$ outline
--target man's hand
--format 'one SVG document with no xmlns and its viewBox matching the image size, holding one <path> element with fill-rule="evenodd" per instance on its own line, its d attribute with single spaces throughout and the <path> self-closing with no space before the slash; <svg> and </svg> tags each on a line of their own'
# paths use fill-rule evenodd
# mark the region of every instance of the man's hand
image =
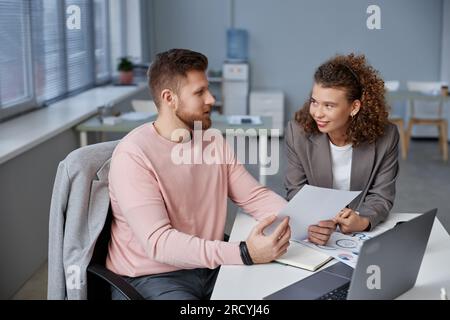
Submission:
<svg viewBox="0 0 450 320">
<path fill-rule="evenodd" d="M 367 217 L 363 217 L 359 215 L 353 210 L 348 208 L 344 208 L 335 218 L 335 219 L 339 225 L 341 232 L 345 234 L 348 233 L 367 230 L 370 222 Z"/>
<path fill-rule="evenodd" d="M 266 236 L 263 232 L 265 228 L 274 222 L 277 216 L 271 216 L 266 218 L 253 228 L 249 236 L 246 241 L 249 253 L 254 263 L 267 263 L 276 259 L 288 251 L 289 241 L 291 234 L 288 217 L 284 218 L 274 231 L 272 234 Z"/>
<path fill-rule="evenodd" d="M 321 221 L 316 225 L 312 225 L 308 227 L 308 240 L 313 243 L 320 245 L 326 245 L 327 242 L 333 232 L 335 231 L 336 227 L 336 221 L 334 220 L 323 220 L 325 221 Z"/>
</svg>

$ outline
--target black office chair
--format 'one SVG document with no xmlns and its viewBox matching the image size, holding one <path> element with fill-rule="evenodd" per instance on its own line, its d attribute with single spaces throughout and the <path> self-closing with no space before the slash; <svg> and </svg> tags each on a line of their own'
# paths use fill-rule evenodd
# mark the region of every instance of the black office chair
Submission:
<svg viewBox="0 0 450 320">
<path fill-rule="evenodd" d="M 105 264 L 108 250 L 108 246 L 111 235 L 112 212 L 110 205 L 105 224 L 96 242 L 92 258 L 87 269 L 87 296 L 88 300 L 111 300 L 111 285 L 122 294 L 126 300 L 144 300 L 141 294 L 130 284 L 121 277 L 105 267 Z"/>
<path fill-rule="evenodd" d="M 96 242 L 92 258 L 87 269 L 87 300 L 111 300 L 111 285 L 120 292 L 126 300 L 144 300 L 141 294 L 130 284 L 121 277 L 108 269 L 105 266 L 109 243 L 111 236 L 112 211 L 110 205 L 104 226 Z M 230 237 L 226 234 L 224 234 L 224 241 L 228 241 Z"/>
</svg>

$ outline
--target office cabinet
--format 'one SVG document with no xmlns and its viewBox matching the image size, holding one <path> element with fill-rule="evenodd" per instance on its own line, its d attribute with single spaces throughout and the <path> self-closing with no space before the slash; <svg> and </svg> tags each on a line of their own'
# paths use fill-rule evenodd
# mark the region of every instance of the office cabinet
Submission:
<svg viewBox="0 0 450 320">
<path fill-rule="evenodd" d="M 280 130 L 280 136 L 283 136 L 284 130 L 284 93 L 280 91 L 252 91 L 250 94 L 250 115 L 261 116 L 271 116 L 272 120 L 273 128 Z"/>
</svg>

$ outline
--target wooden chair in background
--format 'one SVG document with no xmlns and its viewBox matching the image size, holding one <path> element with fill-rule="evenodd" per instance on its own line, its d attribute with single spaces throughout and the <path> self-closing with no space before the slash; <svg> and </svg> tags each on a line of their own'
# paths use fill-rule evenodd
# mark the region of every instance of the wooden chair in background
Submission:
<svg viewBox="0 0 450 320">
<path fill-rule="evenodd" d="M 407 144 L 404 126 L 404 122 L 403 117 L 394 113 L 390 112 L 389 117 L 389 121 L 396 125 L 398 129 L 400 137 L 400 142 L 401 156 L 404 161 L 407 157 Z M 399 89 L 399 85 L 400 85 L 399 81 L 385 81 L 385 89 L 388 91 L 396 91 Z"/>
<path fill-rule="evenodd" d="M 443 114 L 443 105 L 444 101 L 441 95 L 441 82 L 419 82 L 409 81 L 407 85 L 408 90 L 423 93 L 423 97 L 418 96 L 410 100 L 410 105 L 411 115 L 408 124 L 406 136 L 407 141 L 406 146 L 408 151 L 413 128 L 415 126 L 419 125 L 436 126 L 438 130 L 439 145 L 443 160 L 448 162 L 448 128 L 447 121 Z"/>
</svg>

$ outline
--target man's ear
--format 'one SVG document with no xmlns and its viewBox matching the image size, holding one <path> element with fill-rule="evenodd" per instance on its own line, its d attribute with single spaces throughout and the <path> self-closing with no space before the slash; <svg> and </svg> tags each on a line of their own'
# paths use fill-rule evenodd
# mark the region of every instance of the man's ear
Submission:
<svg viewBox="0 0 450 320">
<path fill-rule="evenodd" d="M 165 104 L 171 107 L 174 107 L 175 105 L 176 95 L 169 89 L 164 89 L 161 93 L 161 101 Z"/>
</svg>

